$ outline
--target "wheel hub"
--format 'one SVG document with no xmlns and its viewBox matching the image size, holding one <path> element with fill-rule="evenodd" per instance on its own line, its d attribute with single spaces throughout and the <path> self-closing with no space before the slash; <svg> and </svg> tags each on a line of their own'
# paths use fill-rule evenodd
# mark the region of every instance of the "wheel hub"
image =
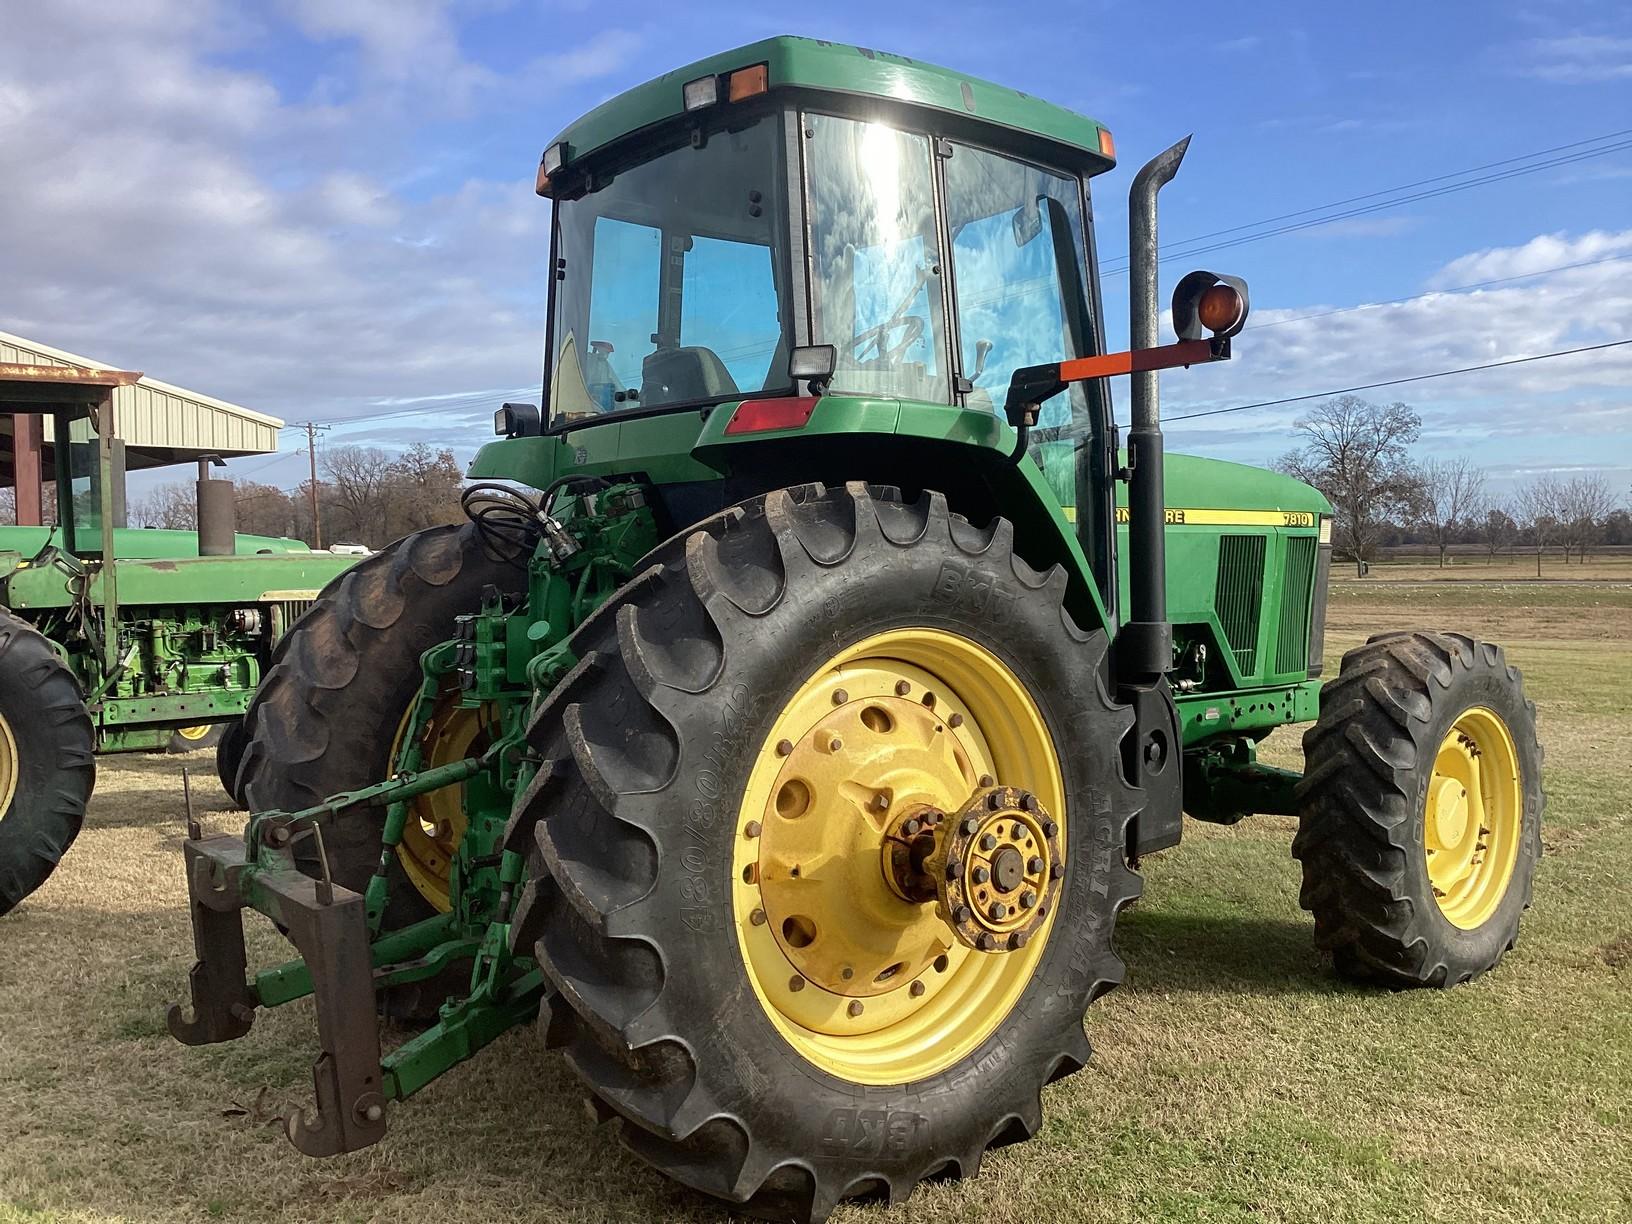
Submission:
<svg viewBox="0 0 1632 1224">
<path fill-rule="evenodd" d="M 1517 858 L 1523 803 L 1516 751 L 1504 721 L 1490 709 L 1474 706 L 1459 717 L 1439 746 L 1425 793 L 1423 832 L 1429 881 L 1436 904 L 1453 925 L 1472 930 L 1488 919 L 1504 896 Z"/>
<path fill-rule="evenodd" d="M 1064 856 L 1059 827 L 1032 792 L 1011 786 L 992 786 L 979 789 L 955 816 L 941 825 L 946 831 L 928 865 L 937 882 L 937 909 L 963 944 L 983 952 L 1000 952 L 1021 949 L 1042 926 L 1056 901 L 1064 874 Z"/>
</svg>

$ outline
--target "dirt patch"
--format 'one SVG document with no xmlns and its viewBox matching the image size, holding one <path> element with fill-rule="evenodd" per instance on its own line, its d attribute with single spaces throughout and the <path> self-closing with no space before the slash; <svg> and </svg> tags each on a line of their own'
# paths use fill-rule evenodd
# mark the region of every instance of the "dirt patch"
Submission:
<svg viewBox="0 0 1632 1224">
<path fill-rule="evenodd" d="M 1632 966 L 1632 932 L 1621 936 L 1600 947 L 1599 954 L 1605 963 L 1615 970 L 1623 969 Z"/>
</svg>

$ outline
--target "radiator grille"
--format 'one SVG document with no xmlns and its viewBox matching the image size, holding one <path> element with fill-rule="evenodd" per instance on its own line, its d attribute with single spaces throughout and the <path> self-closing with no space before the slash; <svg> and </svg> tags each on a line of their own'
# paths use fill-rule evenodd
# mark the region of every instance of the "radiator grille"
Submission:
<svg viewBox="0 0 1632 1224">
<path fill-rule="evenodd" d="M 1255 673 L 1264 573 L 1265 537 L 1261 535 L 1227 535 L 1221 536 L 1215 599 L 1216 611 L 1228 645 L 1242 675 Z"/>
<path fill-rule="evenodd" d="M 1307 668 L 1309 639 L 1308 634 L 1310 605 L 1317 547 L 1317 541 L 1313 536 L 1289 537 L 1286 541 L 1286 562 L 1284 566 L 1276 654 L 1276 671 L 1280 673 L 1301 672 Z"/>
</svg>

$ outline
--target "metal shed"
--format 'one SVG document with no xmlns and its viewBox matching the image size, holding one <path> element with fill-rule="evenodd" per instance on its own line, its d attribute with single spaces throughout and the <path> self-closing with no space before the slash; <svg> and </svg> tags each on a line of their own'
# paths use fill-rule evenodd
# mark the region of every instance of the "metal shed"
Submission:
<svg viewBox="0 0 1632 1224">
<path fill-rule="evenodd" d="M 275 452 L 283 420 L 145 376 L 134 376 L 112 389 L 117 498 L 122 507 L 123 471 L 191 462 L 207 454 L 229 457 Z M 0 482 L 15 487 L 18 524 L 33 525 L 39 523 L 41 485 L 54 440 L 52 418 L 20 404 L 0 412 Z M 0 368 L 31 369 L 54 367 L 94 375 L 107 373 L 100 362 L 0 331 Z"/>
</svg>

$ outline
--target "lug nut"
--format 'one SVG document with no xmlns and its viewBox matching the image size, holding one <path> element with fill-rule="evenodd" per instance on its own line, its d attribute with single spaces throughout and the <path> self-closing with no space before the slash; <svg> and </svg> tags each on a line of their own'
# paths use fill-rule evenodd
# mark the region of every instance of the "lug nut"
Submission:
<svg viewBox="0 0 1632 1224">
<path fill-rule="evenodd" d="M 993 902 L 988 911 L 988 915 L 992 920 L 996 921 L 1004 919 L 1007 915 L 1007 908 L 1004 904 L 997 902 Z"/>
<path fill-rule="evenodd" d="M 854 976 L 854 971 L 853 967 L 847 965 L 842 967 L 841 972 L 841 978 L 846 981 L 851 980 Z"/>
<path fill-rule="evenodd" d="M 1004 801 L 1002 793 L 994 790 L 987 798 L 986 805 L 988 809 L 995 812 L 1001 810 L 1004 805 Z"/>
<path fill-rule="evenodd" d="M 979 820 L 975 817 L 971 816 L 965 818 L 960 825 L 960 832 L 965 835 L 972 835 L 979 827 Z"/>
<path fill-rule="evenodd" d="M 778 756 L 785 757 L 791 755 L 794 749 L 793 743 L 787 739 L 783 739 L 778 742 L 775 751 Z"/>
<path fill-rule="evenodd" d="M 990 774 L 982 774 L 978 781 L 979 786 L 984 787 L 990 787 L 995 784 L 995 780 Z"/>
<path fill-rule="evenodd" d="M 748 822 L 744 829 L 744 835 L 750 839 L 756 838 L 760 836 L 762 829 L 761 823 L 756 820 Z"/>
<path fill-rule="evenodd" d="M 1055 836 L 1059 831 L 1059 827 L 1055 821 L 1049 819 L 1042 822 L 1042 830 L 1045 836 L 1051 838 Z"/>
<path fill-rule="evenodd" d="M 1022 908 L 1029 909 L 1033 907 L 1037 901 L 1037 896 L 1035 892 L 1029 889 L 1021 893 L 1019 901 Z"/>
<path fill-rule="evenodd" d="M 953 859 L 948 861 L 945 868 L 945 876 L 948 881 L 955 881 L 961 873 L 961 863 L 957 860 Z"/>
<path fill-rule="evenodd" d="M 912 837 L 917 835 L 923 829 L 923 824 L 918 818 L 914 817 L 905 821 L 902 826 L 902 832 L 905 836 Z"/>
<path fill-rule="evenodd" d="M 911 686 L 909 682 L 905 680 L 896 681 L 894 688 L 896 695 L 901 696 L 907 696 L 910 692 Z"/>
<path fill-rule="evenodd" d="M 990 878 L 990 874 L 987 868 L 983 866 L 977 866 L 972 873 L 972 879 L 977 884 L 986 884 Z"/>
<path fill-rule="evenodd" d="M 932 965 L 937 973 L 945 972 L 949 965 L 949 959 L 944 953 L 937 956 Z"/>
<path fill-rule="evenodd" d="M 1037 807 L 1037 801 L 1034 795 L 1028 792 L 1023 792 L 1020 798 L 1019 805 L 1022 810 L 1029 813 L 1035 811 Z"/>
<path fill-rule="evenodd" d="M 1029 942 L 1030 934 L 1029 932 L 1022 931 L 1011 934 L 1009 938 L 1009 946 L 1011 950 L 1017 950 L 1022 948 Z"/>
<path fill-rule="evenodd" d="M 757 908 L 751 912 L 750 918 L 751 922 L 755 926 L 762 925 L 766 922 L 766 916 L 765 911 L 761 908 Z"/>
<path fill-rule="evenodd" d="M 1056 862 L 1050 866 L 1050 878 L 1054 880 L 1058 880 L 1062 878 L 1065 870 L 1063 863 Z"/>
<path fill-rule="evenodd" d="M 861 1016 L 864 1010 L 864 1004 L 859 1000 L 853 1000 L 848 1006 L 848 1015 L 853 1018 Z"/>
<path fill-rule="evenodd" d="M 1027 871 L 1031 874 L 1037 874 L 1043 871 L 1045 865 L 1043 859 L 1039 856 L 1033 856 L 1028 860 L 1027 867 Z"/>
<path fill-rule="evenodd" d="M 982 932 L 977 939 L 977 945 L 980 950 L 988 952 L 995 950 L 997 941 L 994 935 L 989 932 Z"/>
<path fill-rule="evenodd" d="M 849 699 L 848 692 L 844 689 L 835 689 L 832 695 L 832 703 L 837 706 L 845 704 Z"/>
<path fill-rule="evenodd" d="M 794 975 L 789 982 L 789 990 L 793 992 L 798 992 L 805 988 L 806 981 L 801 975 Z"/>
<path fill-rule="evenodd" d="M 948 716 L 947 721 L 948 725 L 955 729 L 962 726 L 964 722 L 964 716 L 960 713 L 955 712 Z"/>
<path fill-rule="evenodd" d="M 830 735 L 822 739 L 817 739 L 818 746 L 824 751 L 830 754 L 838 753 L 843 747 L 843 739 L 836 735 Z"/>
<path fill-rule="evenodd" d="M 972 917 L 972 910 L 966 905 L 960 905 L 954 910 L 953 915 L 954 922 L 960 925 L 964 924 L 970 921 Z"/>
<path fill-rule="evenodd" d="M 876 811 L 883 812 L 888 811 L 890 804 L 889 797 L 883 793 L 878 793 L 873 802 L 873 806 Z"/>
<path fill-rule="evenodd" d="M 924 982 L 915 980 L 909 985 L 909 994 L 914 998 L 921 997 L 926 991 L 926 987 Z"/>
<path fill-rule="evenodd" d="M 993 834 L 989 832 L 982 836 L 979 843 L 981 850 L 988 852 L 993 851 L 997 845 L 997 837 Z"/>
</svg>

